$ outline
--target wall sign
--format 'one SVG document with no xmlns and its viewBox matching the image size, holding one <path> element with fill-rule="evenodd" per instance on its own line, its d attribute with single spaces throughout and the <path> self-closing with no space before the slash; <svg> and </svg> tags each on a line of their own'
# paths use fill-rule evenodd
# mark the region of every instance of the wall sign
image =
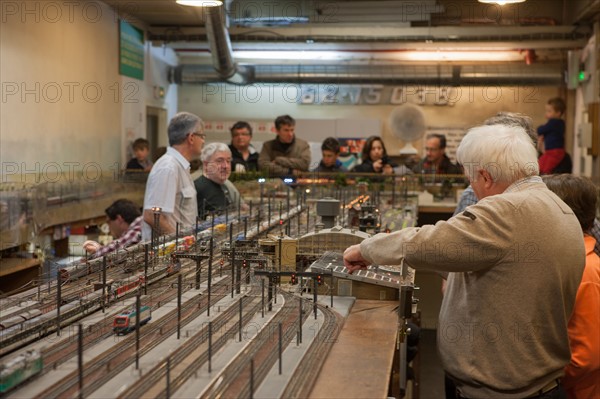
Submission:
<svg viewBox="0 0 600 399">
<path fill-rule="evenodd" d="M 119 20 L 119 35 L 120 39 L 119 50 L 119 74 L 141 80 L 144 80 L 144 32 L 123 20 Z"/>
<path fill-rule="evenodd" d="M 347 85 L 325 84 L 302 84 L 298 104 L 323 105 L 381 105 L 385 104 L 398 105 L 406 103 L 422 105 L 451 106 L 461 98 L 460 88 L 452 86 L 434 86 L 412 85 L 397 86 L 375 85 Z"/>
</svg>

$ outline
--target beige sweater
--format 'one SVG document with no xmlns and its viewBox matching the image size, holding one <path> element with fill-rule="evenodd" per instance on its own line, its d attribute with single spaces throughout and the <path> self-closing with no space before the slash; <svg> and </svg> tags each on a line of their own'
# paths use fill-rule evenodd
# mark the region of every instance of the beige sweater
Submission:
<svg viewBox="0 0 600 399">
<path fill-rule="evenodd" d="M 583 271 L 585 254 L 581 228 L 572 210 L 547 188 L 538 176 L 512 185 L 504 193 L 486 198 L 449 220 L 418 228 L 405 229 L 391 234 L 379 234 L 360 243 L 361 252 L 366 259 L 377 264 L 399 264 L 402 258 L 413 268 L 451 272 L 439 317 L 438 346 L 444 368 L 455 380 L 463 395 L 470 398 L 515 398 L 528 396 L 563 374 L 563 369 L 570 359 L 567 326 Z"/>
</svg>

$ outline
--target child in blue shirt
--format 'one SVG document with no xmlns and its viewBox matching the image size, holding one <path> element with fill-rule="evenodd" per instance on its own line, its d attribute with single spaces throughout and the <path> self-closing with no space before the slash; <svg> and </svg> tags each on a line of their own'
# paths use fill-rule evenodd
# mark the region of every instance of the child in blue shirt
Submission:
<svg viewBox="0 0 600 399">
<path fill-rule="evenodd" d="M 565 128 L 565 123 L 562 118 L 566 109 L 565 103 L 562 99 L 557 97 L 549 100 L 545 106 L 545 116 L 548 120 L 546 124 L 539 126 L 537 130 L 538 136 L 538 147 L 543 139 L 543 154 L 538 158 L 540 174 L 551 174 L 554 169 L 558 166 L 565 156 L 564 142 Z"/>
<path fill-rule="evenodd" d="M 313 169 L 314 172 L 345 172 L 346 170 L 338 158 L 340 150 L 340 145 L 337 139 L 333 137 L 327 137 L 323 142 L 321 147 L 322 153 L 322 159 L 317 168 Z"/>
</svg>

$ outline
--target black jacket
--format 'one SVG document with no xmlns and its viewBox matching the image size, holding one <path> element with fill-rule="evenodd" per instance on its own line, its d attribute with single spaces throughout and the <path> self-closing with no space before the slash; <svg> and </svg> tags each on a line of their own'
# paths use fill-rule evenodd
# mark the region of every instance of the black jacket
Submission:
<svg viewBox="0 0 600 399">
<path fill-rule="evenodd" d="M 259 154 L 250 146 L 250 151 L 251 151 L 247 160 L 244 160 L 242 155 L 234 146 L 230 144 L 229 147 L 231 151 L 232 155 L 231 168 L 232 172 L 236 172 L 236 165 L 242 165 L 246 171 L 258 171 L 258 162 Z"/>
</svg>

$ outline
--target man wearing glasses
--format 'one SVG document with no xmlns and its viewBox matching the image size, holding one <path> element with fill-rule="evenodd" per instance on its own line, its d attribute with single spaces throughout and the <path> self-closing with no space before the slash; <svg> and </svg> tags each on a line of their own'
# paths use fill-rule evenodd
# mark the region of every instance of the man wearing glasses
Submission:
<svg viewBox="0 0 600 399">
<path fill-rule="evenodd" d="M 231 143 L 229 147 L 232 159 L 231 164 L 231 171 L 238 172 L 254 171 L 258 170 L 258 159 L 259 155 L 252 145 L 250 144 L 252 137 L 252 129 L 249 123 L 242 121 L 234 123 L 230 130 L 231 134 Z"/>
<path fill-rule="evenodd" d="M 158 229 L 160 235 L 174 233 L 178 222 L 183 230 L 195 225 L 198 212 L 196 198 L 196 191 L 190 173 L 190 161 L 199 156 L 204 145 L 205 139 L 203 122 L 198 116 L 184 111 L 175 115 L 170 122 L 168 128 L 169 147 L 164 155 L 157 160 L 148 177 L 144 201 L 144 225 L 142 231 L 142 240 L 150 240 L 152 236 L 152 228 Z M 155 227 L 155 218 L 158 222 Z"/>
<path fill-rule="evenodd" d="M 227 145 L 223 143 L 210 143 L 202 150 L 201 157 L 203 168 L 203 175 L 194 182 L 197 193 L 197 201 L 200 218 L 205 219 L 209 212 L 223 210 L 227 207 L 231 206 L 232 210 L 237 206 L 240 199 L 240 194 L 236 187 L 228 179 L 231 173 L 232 154 Z"/>
<path fill-rule="evenodd" d="M 446 137 L 441 134 L 430 134 L 426 136 L 426 148 L 425 146 L 426 155 L 419 164 L 417 164 L 413 169 L 414 173 L 433 174 L 462 174 L 462 169 L 453 163 L 445 153 L 446 145 Z"/>
</svg>

